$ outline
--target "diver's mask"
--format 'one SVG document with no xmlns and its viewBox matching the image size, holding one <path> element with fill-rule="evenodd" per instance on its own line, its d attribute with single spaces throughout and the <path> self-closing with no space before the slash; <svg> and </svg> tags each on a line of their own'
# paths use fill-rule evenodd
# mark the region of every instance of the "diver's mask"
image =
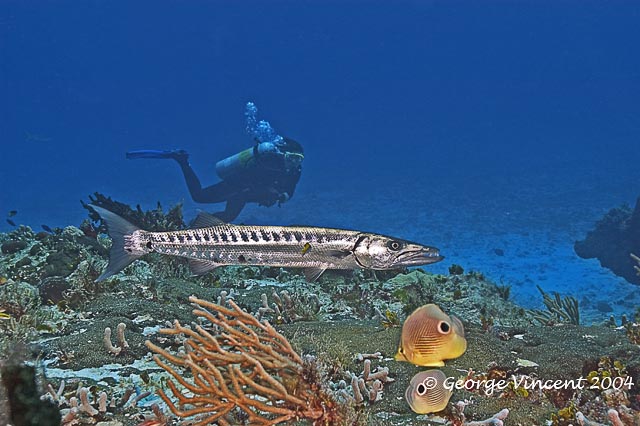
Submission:
<svg viewBox="0 0 640 426">
<path fill-rule="evenodd" d="M 299 170 L 304 159 L 304 155 L 302 153 L 292 152 L 284 152 L 284 158 L 285 170 L 288 172 Z"/>
</svg>

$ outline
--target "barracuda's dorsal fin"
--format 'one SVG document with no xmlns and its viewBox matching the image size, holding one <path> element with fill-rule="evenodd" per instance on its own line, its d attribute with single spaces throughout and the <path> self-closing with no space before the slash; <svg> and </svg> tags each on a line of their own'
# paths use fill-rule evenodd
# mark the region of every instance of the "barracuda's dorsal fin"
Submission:
<svg viewBox="0 0 640 426">
<path fill-rule="evenodd" d="M 191 224 L 191 228 L 204 228 L 208 227 L 224 225 L 226 223 L 217 217 L 209 213 L 205 212 L 199 212 L 197 216 Z"/>
<path fill-rule="evenodd" d="M 306 268 L 302 270 L 304 275 L 307 281 L 311 283 L 314 282 L 325 272 L 326 268 Z"/>
<path fill-rule="evenodd" d="M 195 275 L 202 275 L 216 268 L 221 265 L 210 261 L 193 259 L 189 259 L 188 263 L 191 271 Z"/>
</svg>

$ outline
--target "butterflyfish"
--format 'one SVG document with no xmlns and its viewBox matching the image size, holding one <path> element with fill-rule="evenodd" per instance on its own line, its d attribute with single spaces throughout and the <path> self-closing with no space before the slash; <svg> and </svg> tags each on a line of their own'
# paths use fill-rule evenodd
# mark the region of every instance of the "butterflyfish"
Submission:
<svg viewBox="0 0 640 426">
<path fill-rule="evenodd" d="M 464 335 L 464 328 L 462 322 L 455 316 L 448 316 L 436 304 L 427 304 L 415 310 L 404 322 L 401 334 L 401 339 L 398 351 L 395 357 L 395 361 L 407 361 L 420 366 L 444 366 L 444 360 L 457 358 L 465 352 L 467 344 Z"/>
<path fill-rule="evenodd" d="M 418 373 L 412 378 L 408 387 L 405 392 L 405 399 L 413 411 L 419 414 L 435 413 L 444 410 L 447 406 L 452 394 L 452 390 L 445 385 L 446 376 L 442 371 L 434 369 Z"/>
</svg>

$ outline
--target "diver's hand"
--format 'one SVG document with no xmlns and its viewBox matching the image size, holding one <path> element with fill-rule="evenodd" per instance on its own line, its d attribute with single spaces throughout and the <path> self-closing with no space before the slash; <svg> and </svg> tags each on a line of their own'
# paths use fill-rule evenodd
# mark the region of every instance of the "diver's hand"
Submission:
<svg viewBox="0 0 640 426">
<path fill-rule="evenodd" d="M 268 187 L 263 194 L 262 199 L 258 204 L 263 206 L 270 207 L 279 202 L 281 193 L 272 187 Z"/>
</svg>

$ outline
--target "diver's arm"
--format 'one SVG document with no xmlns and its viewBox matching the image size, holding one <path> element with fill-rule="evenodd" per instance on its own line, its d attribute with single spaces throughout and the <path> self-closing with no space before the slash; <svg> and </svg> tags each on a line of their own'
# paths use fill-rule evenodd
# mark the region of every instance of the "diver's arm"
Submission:
<svg viewBox="0 0 640 426">
<path fill-rule="evenodd" d="M 294 194 L 296 187 L 301 175 L 300 171 L 295 172 L 286 174 L 283 178 L 282 185 L 283 192 L 287 193 L 289 200 Z"/>
<path fill-rule="evenodd" d="M 199 179 L 188 161 L 179 161 L 180 166 L 184 176 L 190 194 L 194 202 L 201 203 L 217 203 L 227 201 L 236 191 L 227 181 L 222 181 L 216 184 L 203 188 Z"/>
</svg>

